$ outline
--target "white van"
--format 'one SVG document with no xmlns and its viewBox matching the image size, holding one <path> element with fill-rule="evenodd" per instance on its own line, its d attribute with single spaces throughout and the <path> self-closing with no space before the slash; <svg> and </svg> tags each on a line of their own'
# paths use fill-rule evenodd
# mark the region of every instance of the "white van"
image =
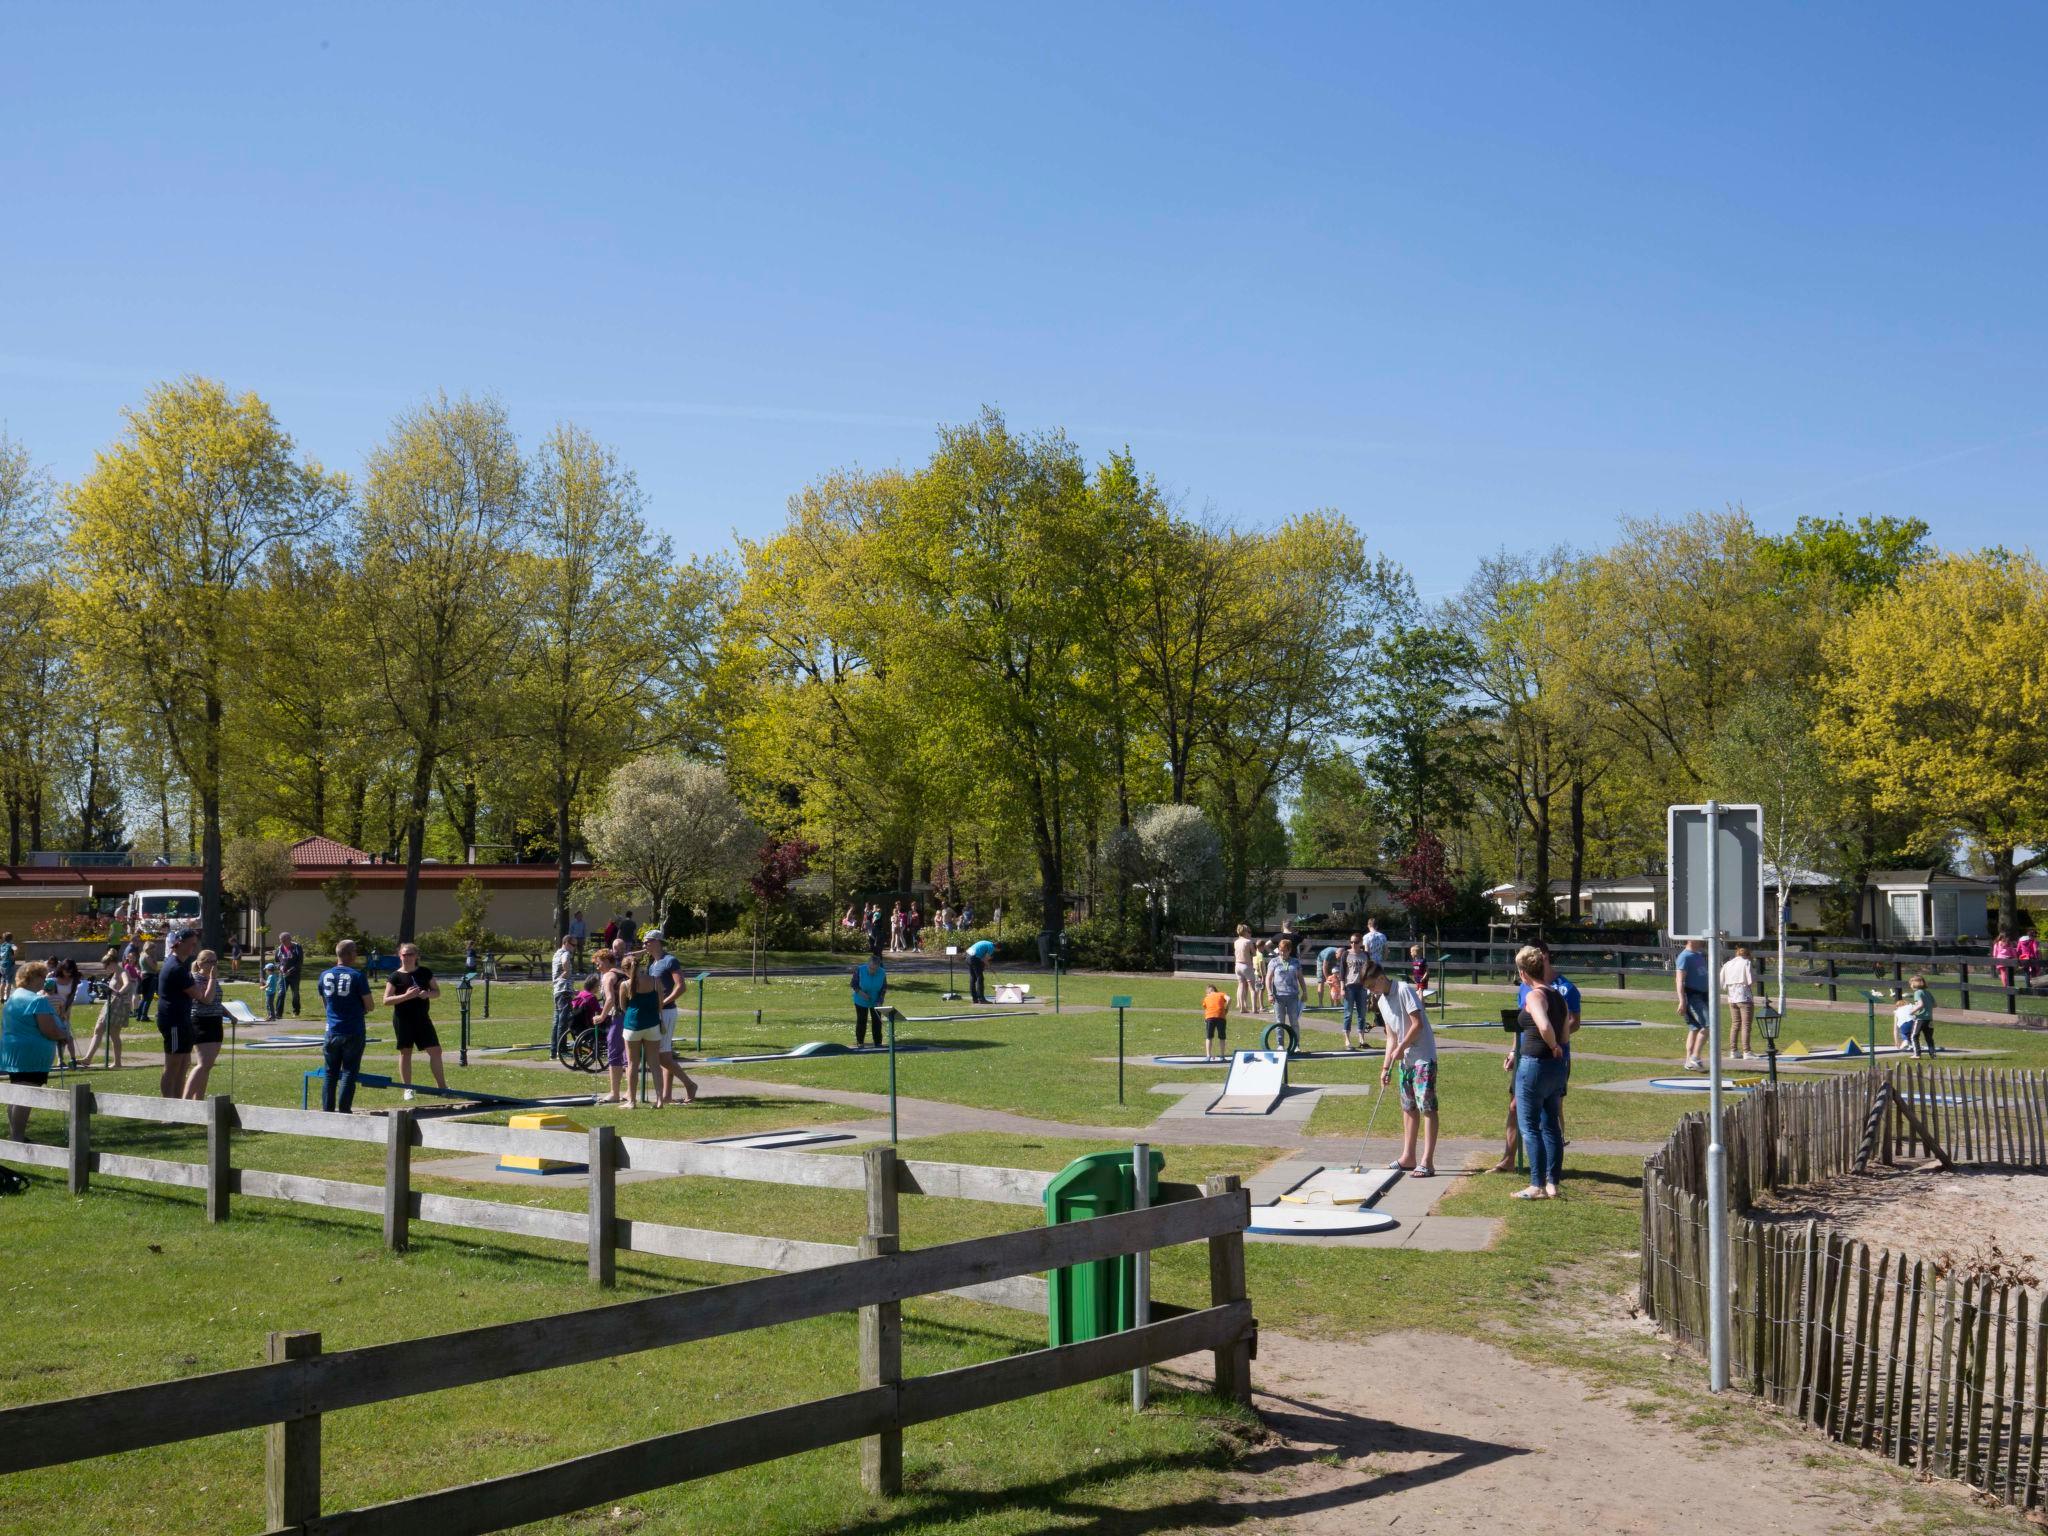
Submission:
<svg viewBox="0 0 2048 1536">
<path fill-rule="evenodd" d="M 116 908 L 115 916 L 130 933 L 161 937 L 172 928 L 198 922 L 201 914 L 201 894 L 196 889 L 160 888 L 136 891 Z"/>
</svg>

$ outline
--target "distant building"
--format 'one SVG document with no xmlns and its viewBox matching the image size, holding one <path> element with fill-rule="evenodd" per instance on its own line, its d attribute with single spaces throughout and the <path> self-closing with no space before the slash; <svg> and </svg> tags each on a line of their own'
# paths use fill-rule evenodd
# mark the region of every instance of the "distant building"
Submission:
<svg viewBox="0 0 2048 1536">
<path fill-rule="evenodd" d="M 1619 926 L 1638 925 L 1665 928 L 1669 881 L 1661 874 L 1581 880 L 1581 915 L 1595 924 Z M 1836 882 L 1812 871 L 1795 871 L 1791 880 L 1790 930 L 1819 931 L 1825 923 L 1824 901 Z M 1527 916 L 1531 885 L 1511 881 L 1483 892 L 1511 919 Z M 1777 881 L 1767 877 L 1764 887 L 1766 933 L 1777 934 L 1779 903 Z M 1569 915 L 1570 880 L 1552 879 L 1549 890 L 1558 916 Z"/>
<path fill-rule="evenodd" d="M 1386 914 L 1397 908 L 1395 898 L 1375 881 L 1373 872 L 1362 868 L 1330 867 L 1291 867 L 1276 872 L 1279 915 L 1299 922 L 1319 921 L 1325 926 L 1362 925 L 1368 910 Z"/>
<path fill-rule="evenodd" d="M 1991 929 L 1990 910 L 1996 887 L 1993 881 L 1931 869 L 1872 871 L 1859 904 L 1859 918 L 1872 938 L 1880 942 L 1946 942 L 1967 939 L 1988 939 Z"/>
</svg>

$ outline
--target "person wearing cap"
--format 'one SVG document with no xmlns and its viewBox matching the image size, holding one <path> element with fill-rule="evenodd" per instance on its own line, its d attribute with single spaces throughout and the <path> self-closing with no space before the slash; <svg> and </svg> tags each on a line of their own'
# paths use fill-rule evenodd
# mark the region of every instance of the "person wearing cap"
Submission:
<svg viewBox="0 0 2048 1536">
<path fill-rule="evenodd" d="M 661 1029 L 658 1058 L 660 1081 L 656 1102 L 658 1107 L 671 1104 L 676 1084 L 682 1085 L 685 1105 L 695 1101 L 696 1084 L 683 1069 L 675 1050 L 674 1039 L 684 984 L 679 960 L 665 951 L 666 933 L 657 927 L 648 929 L 641 937 L 648 963 L 646 973 L 655 984 L 659 998 Z"/>
</svg>

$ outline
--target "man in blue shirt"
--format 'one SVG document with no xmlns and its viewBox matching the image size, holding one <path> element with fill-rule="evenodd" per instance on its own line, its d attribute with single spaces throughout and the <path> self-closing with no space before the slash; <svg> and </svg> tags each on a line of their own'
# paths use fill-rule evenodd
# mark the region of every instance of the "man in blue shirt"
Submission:
<svg viewBox="0 0 2048 1536">
<path fill-rule="evenodd" d="M 856 1048 L 865 1044 L 867 1031 L 872 1023 L 874 1042 L 877 1046 L 884 1044 L 884 1010 L 887 985 L 886 969 L 880 957 L 872 955 L 851 973 L 851 993 L 856 1019 Z"/>
<path fill-rule="evenodd" d="M 1708 1036 L 1708 1011 L 1709 983 L 1704 939 L 1687 940 L 1686 947 L 1678 954 L 1674 970 L 1678 1011 L 1688 1026 L 1685 1068 L 1692 1071 L 1706 1070 L 1702 1055 Z"/>
<path fill-rule="evenodd" d="M 984 938 L 969 946 L 967 953 L 971 1003 L 984 1004 L 988 1002 L 985 992 L 985 978 L 987 969 L 995 957 L 996 947 L 993 941 Z"/>
<path fill-rule="evenodd" d="M 356 944 L 344 939 L 337 947 L 336 964 L 320 974 L 316 987 L 327 1014 L 324 1046 L 323 1111 L 350 1114 L 365 1046 L 367 1011 L 375 1005 L 366 974 L 357 965 Z"/>
</svg>

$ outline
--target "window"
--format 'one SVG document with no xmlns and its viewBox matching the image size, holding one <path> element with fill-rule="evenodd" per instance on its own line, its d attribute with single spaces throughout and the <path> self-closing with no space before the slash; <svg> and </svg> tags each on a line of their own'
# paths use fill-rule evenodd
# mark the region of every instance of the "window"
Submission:
<svg viewBox="0 0 2048 1536">
<path fill-rule="evenodd" d="M 1342 899 L 1332 900 L 1331 907 L 1332 912 L 1338 914 L 1344 914 L 1348 909 L 1348 904 L 1346 900 Z"/>
<path fill-rule="evenodd" d="M 1937 938 L 1954 938 L 1958 931 L 1958 897 L 1955 891 L 1936 891 L 1933 896 L 1933 935 Z"/>
<path fill-rule="evenodd" d="M 1283 911 L 1290 916 L 1296 915 L 1298 910 L 1296 893 L 1287 891 L 1283 896 Z"/>
<path fill-rule="evenodd" d="M 1896 938 L 1913 939 L 1921 937 L 1921 896 L 1916 892 L 1891 892 L 1889 897 L 1892 937 Z"/>
</svg>

